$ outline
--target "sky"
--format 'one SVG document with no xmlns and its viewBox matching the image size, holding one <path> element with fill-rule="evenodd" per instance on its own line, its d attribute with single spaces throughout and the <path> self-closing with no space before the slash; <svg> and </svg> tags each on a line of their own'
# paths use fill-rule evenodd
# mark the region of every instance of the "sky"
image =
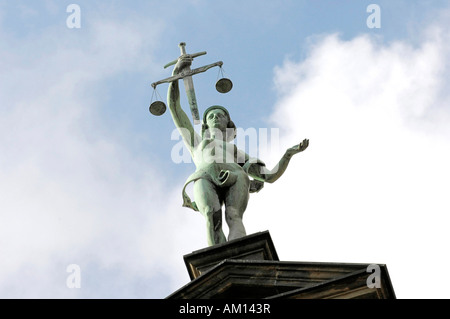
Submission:
<svg viewBox="0 0 450 319">
<path fill-rule="evenodd" d="M 450 188 L 450 3 L 446 1 L 366 1 L 362 0 L 328 1 L 211 1 L 201 0 L 179 1 L 112 1 L 0 0 L 0 298 L 164 298 L 190 281 L 182 256 L 207 246 L 204 217 L 182 206 L 181 190 L 186 179 L 196 168 L 192 162 L 180 160 L 180 141 L 169 113 L 156 117 L 147 110 L 155 95 L 150 84 L 172 74 L 162 66 L 180 56 L 179 42 L 186 42 L 187 53 L 208 51 L 194 60 L 192 68 L 223 60 L 224 75 L 233 81 L 233 90 L 223 95 L 213 87 L 220 76 L 218 67 L 193 77 L 200 113 L 213 104 L 226 105 L 234 122 L 245 133 L 256 132 L 256 144 L 242 143 L 251 155 L 262 159 L 269 168 L 274 167 L 286 149 L 307 138 L 311 141 L 307 150 L 295 156 L 281 179 L 252 195 L 243 219 L 248 234 L 269 230 L 279 256 L 282 261 L 364 263 L 386 264 L 397 298 L 450 298 L 447 287 L 450 281 L 439 269 L 450 263 L 448 251 L 450 203 L 447 196 Z M 378 27 L 370 25 L 372 11 L 366 9 L 371 3 L 379 6 Z M 165 102 L 168 84 L 160 84 L 155 91 Z M 181 104 L 189 115 L 186 97 L 182 91 Z M 74 3 L 80 11 L 67 10 Z"/>
</svg>

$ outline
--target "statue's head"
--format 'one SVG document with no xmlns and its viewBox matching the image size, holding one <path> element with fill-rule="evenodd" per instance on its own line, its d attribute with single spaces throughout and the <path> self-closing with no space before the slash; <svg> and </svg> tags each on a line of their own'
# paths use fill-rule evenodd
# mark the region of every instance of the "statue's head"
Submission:
<svg viewBox="0 0 450 319">
<path fill-rule="evenodd" d="M 211 129 L 217 129 L 221 130 L 223 134 L 226 134 L 226 141 L 229 142 L 233 140 L 236 136 L 236 127 L 234 123 L 231 119 L 228 110 L 224 107 L 217 105 L 215 105 L 210 107 L 205 111 L 203 116 L 202 131 L 202 138 L 209 138 Z"/>
</svg>

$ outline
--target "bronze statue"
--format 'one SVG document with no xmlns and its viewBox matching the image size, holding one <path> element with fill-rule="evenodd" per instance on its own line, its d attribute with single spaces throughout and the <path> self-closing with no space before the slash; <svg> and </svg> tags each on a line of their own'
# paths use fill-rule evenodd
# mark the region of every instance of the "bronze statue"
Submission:
<svg viewBox="0 0 450 319">
<path fill-rule="evenodd" d="M 235 144 L 230 143 L 236 136 L 236 128 L 227 109 L 221 106 L 216 105 L 209 108 L 205 111 L 203 117 L 201 135 L 196 132 L 187 115 L 181 107 L 178 81 L 183 73 L 188 74 L 194 56 L 186 54 L 182 49 L 182 54 L 176 63 L 171 77 L 169 83 L 167 98 L 169 109 L 175 125 L 178 129 L 189 151 L 196 166 L 196 170 L 187 180 L 183 189 L 183 206 L 188 207 L 200 212 L 206 219 L 208 246 L 226 242 L 226 238 L 222 229 L 222 206 L 225 206 L 225 219 L 229 227 L 228 241 L 247 235 L 242 219 L 249 199 L 249 193 L 259 191 L 263 186 L 264 182 L 272 183 L 282 176 L 286 169 L 292 156 L 305 150 L 309 144 L 309 140 L 305 139 L 299 144 L 287 149 L 277 165 L 270 171 L 263 162 L 250 156 L 237 148 Z M 186 186 L 193 181 L 195 203 L 191 200 L 186 192 Z"/>
</svg>

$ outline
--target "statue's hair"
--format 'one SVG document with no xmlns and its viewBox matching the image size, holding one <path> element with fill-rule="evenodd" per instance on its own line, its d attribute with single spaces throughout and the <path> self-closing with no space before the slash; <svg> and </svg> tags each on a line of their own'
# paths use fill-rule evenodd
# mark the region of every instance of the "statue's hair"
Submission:
<svg viewBox="0 0 450 319">
<path fill-rule="evenodd" d="M 237 129 L 234 123 L 231 119 L 230 115 L 228 111 L 225 107 L 217 105 L 214 105 L 205 110 L 205 111 L 203 115 L 203 119 L 201 132 L 202 134 L 202 138 L 208 138 L 209 136 L 209 128 L 207 124 L 207 114 L 211 111 L 217 109 L 221 110 L 225 113 L 228 118 L 228 120 L 226 132 L 226 141 L 229 142 L 235 139 L 236 137 L 236 133 Z"/>
</svg>

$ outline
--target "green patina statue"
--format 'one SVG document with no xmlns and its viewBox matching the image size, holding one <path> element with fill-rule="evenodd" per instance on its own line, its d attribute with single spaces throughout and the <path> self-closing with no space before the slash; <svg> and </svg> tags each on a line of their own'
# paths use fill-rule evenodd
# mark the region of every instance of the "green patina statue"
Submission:
<svg viewBox="0 0 450 319">
<path fill-rule="evenodd" d="M 229 112 L 223 106 L 213 106 L 207 109 L 204 113 L 202 125 L 201 137 L 194 129 L 188 117 L 181 107 L 180 102 L 178 79 L 169 83 L 167 101 L 175 125 L 178 129 L 189 151 L 196 166 L 196 171 L 188 178 L 183 189 L 183 206 L 188 207 L 200 212 L 206 219 L 208 246 L 226 242 L 226 238 L 222 229 L 222 206 L 225 206 L 225 219 L 229 227 L 228 240 L 239 238 L 246 235 L 243 219 L 243 215 L 246 209 L 250 193 L 259 191 L 263 186 L 264 182 L 272 183 L 279 179 L 285 171 L 292 156 L 305 150 L 308 146 L 310 140 L 306 139 L 299 144 L 287 149 L 276 167 L 271 170 L 267 169 L 263 162 L 250 156 L 237 148 L 235 144 L 230 143 L 236 136 L 236 126 L 231 120 Z M 190 68 L 193 59 L 189 57 L 184 58 L 180 57 L 173 70 L 173 76 L 177 75 Z M 194 203 L 186 193 L 186 186 L 193 181 Z"/>
</svg>

